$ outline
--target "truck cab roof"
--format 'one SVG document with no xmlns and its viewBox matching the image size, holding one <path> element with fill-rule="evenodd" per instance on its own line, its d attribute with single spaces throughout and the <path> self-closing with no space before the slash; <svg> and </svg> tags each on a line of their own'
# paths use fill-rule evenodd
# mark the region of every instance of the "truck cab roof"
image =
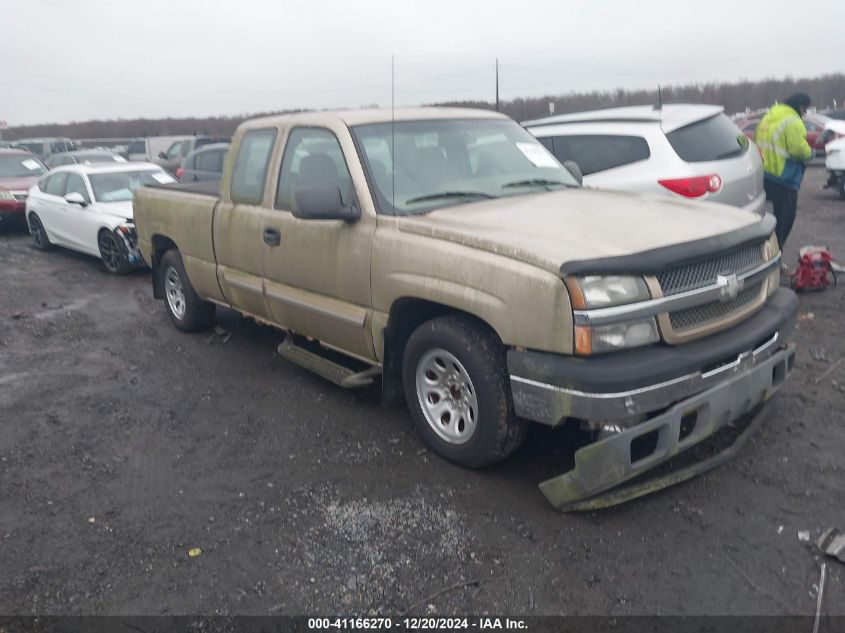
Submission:
<svg viewBox="0 0 845 633">
<path fill-rule="evenodd" d="M 253 129 L 283 124 L 302 122 L 313 123 L 322 121 L 326 123 L 340 121 L 349 126 L 377 123 L 388 123 L 392 121 L 407 121 L 441 119 L 508 119 L 505 115 L 494 111 L 478 109 L 462 108 L 416 107 L 410 108 L 349 110 L 323 111 L 317 112 L 303 112 L 270 116 L 253 119 L 242 124 L 242 129 Z"/>
</svg>

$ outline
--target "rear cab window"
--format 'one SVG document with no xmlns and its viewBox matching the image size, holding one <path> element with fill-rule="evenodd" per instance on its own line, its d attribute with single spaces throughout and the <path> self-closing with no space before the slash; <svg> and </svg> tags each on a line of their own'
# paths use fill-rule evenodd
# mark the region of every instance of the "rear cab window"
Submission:
<svg viewBox="0 0 845 633">
<path fill-rule="evenodd" d="M 729 119 L 724 113 L 716 115 L 690 124 L 667 133 L 666 136 L 675 151 L 681 159 L 687 162 L 706 162 L 733 158 L 743 155 L 749 146 L 749 141 Z"/>
<path fill-rule="evenodd" d="M 566 135 L 546 137 L 538 139 L 549 149 L 561 163 L 568 160 L 576 162 L 584 176 L 635 163 L 650 158 L 650 148 L 644 137 L 633 135 L 620 135 L 590 134 L 588 135 Z"/>
<path fill-rule="evenodd" d="M 263 200 L 265 184 L 268 166 L 276 136 L 276 128 L 253 130 L 245 133 L 239 147 L 232 173 L 230 189 L 230 198 L 233 203 L 260 204 Z"/>
</svg>

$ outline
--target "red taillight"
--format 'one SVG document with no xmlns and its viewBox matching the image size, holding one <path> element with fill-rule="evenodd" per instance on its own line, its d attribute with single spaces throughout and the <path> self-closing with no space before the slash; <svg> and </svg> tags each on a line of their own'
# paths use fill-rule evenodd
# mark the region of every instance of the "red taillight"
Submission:
<svg viewBox="0 0 845 633">
<path fill-rule="evenodd" d="M 181 180 L 181 179 L 184 174 L 184 169 L 181 167 L 179 167 L 176 171 L 176 178 Z"/>
<path fill-rule="evenodd" d="M 721 178 L 715 174 L 711 175 L 687 178 L 675 179 L 666 179 L 657 181 L 662 185 L 673 192 L 688 198 L 697 198 L 703 196 L 708 193 L 715 193 L 721 188 L 722 184 Z"/>
</svg>

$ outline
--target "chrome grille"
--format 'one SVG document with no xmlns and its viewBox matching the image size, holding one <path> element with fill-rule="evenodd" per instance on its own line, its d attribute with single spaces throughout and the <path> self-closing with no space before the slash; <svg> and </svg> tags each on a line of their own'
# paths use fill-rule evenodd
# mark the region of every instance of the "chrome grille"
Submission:
<svg viewBox="0 0 845 633">
<path fill-rule="evenodd" d="M 734 251 L 714 258 L 676 267 L 657 274 L 657 278 L 664 296 L 669 296 L 697 289 L 716 283 L 718 275 L 734 273 L 738 274 L 755 267 L 763 263 L 763 243 L 757 243 L 742 247 Z"/>
<path fill-rule="evenodd" d="M 734 313 L 746 307 L 759 297 L 762 289 L 762 283 L 758 283 L 739 292 L 735 298 L 724 303 L 717 301 L 669 313 L 669 317 L 672 328 L 677 334 L 688 330 L 714 324 L 728 318 Z"/>
</svg>

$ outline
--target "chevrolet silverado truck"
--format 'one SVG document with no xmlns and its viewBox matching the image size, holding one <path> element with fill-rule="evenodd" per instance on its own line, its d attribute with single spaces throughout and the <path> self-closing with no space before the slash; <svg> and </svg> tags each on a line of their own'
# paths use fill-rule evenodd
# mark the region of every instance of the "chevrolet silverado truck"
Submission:
<svg viewBox="0 0 845 633">
<path fill-rule="evenodd" d="M 501 461 L 521 445 L 529 421 L 554 426 L 574 422 L 592 441 L 575 452 L 575 468 L 539 485 L 554 507 L 574 510 L 635 485 L 646 471 L 700 443 L 769 399 L 792 371 L 795 349 L 788 342 L 798 306 L 794 293 L 780 286 L 780 252 L 773 232 L 775 220 L 725 205 L 581 189 L 575 168 L 562 166 L 535 138 L 504 115 L 485 111 L 426 108 L 284 115 L 247 121 L 236 130 L 220 183 L 158 186 L 137 190 L 134 204 L 139 248 L 152 269 L 153 290 L 177 328 L 189 332 L 212 326 L 216 306 L 224 306 L 286 331 L 279 354 L 349 389 L 380 381 L 384 402 L 406 401 L 421 439 L 441 457 L 472 469 Z"/>
</svg>

